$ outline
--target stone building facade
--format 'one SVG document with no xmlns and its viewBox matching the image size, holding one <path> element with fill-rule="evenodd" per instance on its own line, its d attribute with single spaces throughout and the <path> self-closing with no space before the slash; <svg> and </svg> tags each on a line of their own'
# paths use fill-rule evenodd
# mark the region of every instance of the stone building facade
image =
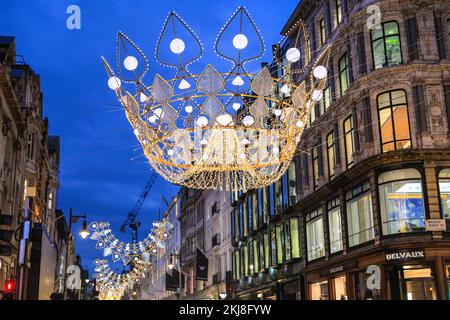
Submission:
<svg viewBox="0 0 450 320">
<path fill-rule="evenodd" d="M 334 43 L 323 100 L 315 105 L 310 121 L 298 146 L 298 152 L 285 178 L 266 189 L 233 196 L 233 273 L 237 298 L 245 299 L 440 299 L 450 299 L 450 221 L 448 195 L 450 191 L 450 3 L 445 1 L 410 1 L 306 0 L 299 3 L 283 30 L 283 35 L 300 19 L 304 20 L 310 32 L 310 46 L 313 56 L 317 56 L 328 43 Z M 277 53 L 280 59 L 293 44 L 289 38 Z M 311 68 L 302 58 L 299 63 L 302 67 Z M 305 41 L 300 43 L 300 51 L 304 52 Z"/>
<path fill-rule="evenodd" d="M 16 280 L 18 290 L 14 298 L 20 299 L 49 299 L 51 293 L 56 290 L 58 249 L 56 245 L 58 237 L 56 230 L 56 208 L 59 184 L 59 168 L 60 152 L 59 137 L 48 135 L 48 119 L 43 116 L 43 96 L 40 86 L 40 77 L 27 65 L 22 57 L 16 55 L 15 42 L 14 37 L 0 37 L 0 114 L 2 129 L 0 141 L 0 207 L 1 213 L 12 218 L 12 224 L 1 225 L 0 229 L 9 230 L 14 233 L 10 241 L 2 241 L 1 245 L 11 248 L 10 252 L 1 252 L 0 257 L 1 264 L 0 273 L 0 286 L 7 279 Z M 30 238 L 27 242 L 25 260 L 23 267 L 23 283 L 22 290 L 19 289 L 19 247 L 18 240 L 21 236 L 24 222 L 27 217 L 31 224 Z M 28 204 L 29 211 L 25 210 Z"/>
</svg>

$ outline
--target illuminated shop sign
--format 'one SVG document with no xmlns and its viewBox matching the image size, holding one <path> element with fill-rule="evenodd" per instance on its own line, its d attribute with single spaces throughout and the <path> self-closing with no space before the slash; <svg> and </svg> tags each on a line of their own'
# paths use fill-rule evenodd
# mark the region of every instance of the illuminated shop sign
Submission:
<svg viewBox="0 0 450 320">
<path fill-rule="evenodd" d="M 409 260 L 420 260 L 425 259 L 425 251 L 422 249 L 413 249 L 411 250 L 402 250 L 390 252 L 386 253 L 385 257 L 386 261 L 392 261 L 390 262 Z"/>
</svg>

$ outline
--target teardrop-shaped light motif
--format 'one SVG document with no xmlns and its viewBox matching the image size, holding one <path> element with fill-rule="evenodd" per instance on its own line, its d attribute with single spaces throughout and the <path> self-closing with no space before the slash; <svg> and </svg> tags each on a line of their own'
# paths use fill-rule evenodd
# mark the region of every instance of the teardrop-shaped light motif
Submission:
<svg viewBox="0 0 450 320">
<path fill-rule="evenodd" d="M 210 65 L 208 65 L 203 72 L 199 78 L 197 82 L 198 89 L 208 94 L 208 97 L 202 106 L 201 109 L 202 112 L 214 117 L 218 114 L 224 110 L 224 108 L 220 101 L 217 99 L 216 94 L 224 88 L 225 84 L 222 78 L 218 72 Z"/>
<path fill-rule="evenodd" d="M 117 66 L 118 74 L 121 80 L 126 83 L 132 83 L 139 82 L 144 76 L 147 72 L 149 67 L 148 61 L 146 57 L 140 48 L 128 37 L 123 33 L 119 32 L 117 36 Z M 136 63 L 137 69 L 131 70 L 127 70 L 127 67 L 135 63 Z"/>
<path fill-rule="evenodd" d="M 274 84 L 270 73 L 266 66 L 264 67 L 253 80 L 251 83 L 251 86 L 252 90 L 260 96 L 268 96 L 272 94 L 274 89 Z"/>
<path fill-rule="evenodd" d="M 178 115 L 177 111 L 169 104 L 168 100 L 172 97 L 173 93 L 173 89 L 162 77 L 157 74 L 154 79 L 153 86 L 152 95 L 154 100 L 158 101 L 164 104 L 160 119 L 165 122 L 171 123 L 177 119 Z"/>
<path fill-rule="evenodd" d="M 93 232 L 90 238 L 92 240 L 98 240 L 99 238 L 99 233 L 97 232 Z"/>
<path fill-rule="evenodd" d="M 233 63 L 233 68 L 238 65 L 245 69 L 245 63 L 261 58 L 265 51 L 265 47 L 263 39 L 259 30 L 247 10 L 243 7 L 239 7 L 224 26 L 218 36 L 214 45 L 214 48 L 217 55 Z M 255 37 L 259 45 L 259 50 L 256 51 L 250 50 L 247 51 L 255 52 L 251 55 L 245 55 L 246 51 L 235 50 L 235 51 L 236 57 L 230 56 L 228 50 L 224 49 L 230 46 L 224 45 L 222 49 L 222 43 L 224 40 L 224 34 L 232 31 L 231 38 L 236 40 L 236 36 L 244 35 L 247 40 L 248 38 L 249 44 Z M 239 24 L 239 30 L 231 30 L 234 23 Z M 244 23 L 248 28 L 243 28 Z"/>
<path fill-rule="evenodd" d="M 112 254 L 113 251 L 112 250 L 110 247 L 106 247 L 103 251 L 103 256 L 106 257 Z"/>
<path fill-rule="evenodd" d="M 177 69 L 179 74 L 182 71 L 187 71 L 187 67 L 201 57 L 203 53 L 203 48 L 200 40 L 195 33 L 177 13 L 171 12 L 165 21 L 160 35 L 157 41 L 155 55 L 157 62 L 167 67 L 171 67 Z M 167 45 L 167 50 L 170 47 L 180 54 L 172 54 L 173 50 L 167 57 L 162 57 L 162 44 Z M 181 48 L 181 43 L 191 46 L 195 46 L 197 48 Z"/>
</svg>

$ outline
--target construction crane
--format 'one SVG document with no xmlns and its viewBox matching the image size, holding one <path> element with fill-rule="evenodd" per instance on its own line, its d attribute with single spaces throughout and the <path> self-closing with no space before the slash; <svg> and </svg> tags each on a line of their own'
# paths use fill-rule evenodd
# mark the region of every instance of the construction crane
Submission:
<svg viewBox="0 0 450 320">
<path fill-rule="evenodd" d="M 126 230 L 127 225 L 132 231 L 132 242 L 135 243 L 137 242 L 137 231 L 140 225 L 140 222 L 136 221 L 136 217 L 140 210 L 152 187 L 158 175 L 154 170 L 151 176 L 144 188 L 139 198 L 134 207 L 128 214 L 127 218 L 121 226 L 120 230 L 123 234 Z"/>
</svg>

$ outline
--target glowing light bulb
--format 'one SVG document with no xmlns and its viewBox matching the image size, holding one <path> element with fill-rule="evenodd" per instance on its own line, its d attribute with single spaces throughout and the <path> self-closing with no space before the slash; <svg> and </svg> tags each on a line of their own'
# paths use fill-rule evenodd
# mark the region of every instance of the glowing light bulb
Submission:
<svg viewBox="0 0 450 320">
<path fill-rule="evenodd" d="M 133 56 L 127 56 L 124 60 L 124 66 L 127 70 L 132 71 L 136 70 L 138 66 L 138 60 Z"/>
<path fill-rule="evenodd" d="M 244 84 L 244 80 L 239 75 L 237 76 L 233 79 L 232 84 L 235 86 L 243 86 Z"/>
<path fill-rule="evenodd" d="M 178 38 L 176 38 L 172 40 L 170 44 L 170 50 L 175 54 L 181 54 L 185 49 L 185 45 L 184 41 Z"/>
<path fill-rule="evenodd" d="M 251 126 L 254 122 L 254 118 L 252 116 L 248 115 L 244 117 L 242 123 L 243 121 L 244 126 L 248 126 L 247 127 Z"/>
<path fill-rule="evenodd" d="M 192 113 L 193 111 L 193 107 L 190 105 L 189 105 L 185 107 L 185 111 L 188 113 Z"/>
<path fill-rule="evenodd" d="M 314 69 L 313 73 L 314 77 L 318 79 L 318 80 L 322 80 L 326 78 L 327 76 L 328 71 L 327 70 L 324 66 L 318 66 Z"/>
<path fill-rule="evenodd" d="M 246 48 L 248 44 L 248 38 L 243 34 L 237 34 L 233 39 L 233 45 L 236 49 L 241 50 Z"/>
<path fill-rule="evenodd" d="M 232 108 L 236 111 L 240 109 L 241 105 L 240 103 L 233 103 Z"/>
<path fill-rule="evenodd" d="M 216 121 L 221 125 L 223 126 L 227 126 L 231 124 L 233 121 L 232 116 L 229 114 L 223 114 L 216 117 Z"/>
<path fill-rule="evenodd" d="M 108 87 L 112 90 L 117 90 L 121 85 L 121 80 L 117 77 L 113 76 L 109 78 L 108 83 Z"/>
<path fill-rule="evenodd" d="M 322 90 L 316 90 L 318 89 L 314 90 L 311 99 L 312 97 L 312 100 L 317 102 L 321 101 L 323 97 L 323 93 Z"/>
<path fill-rule="evenodd" d="M 294 63 L 300 60 L 300 55 L 301 57 L 300 51 L 296 48 L 291 48 L 287 50 L 286 54 L 286 58 L 289 62 Z"/>
<path fill-rule="evenodd" d="M 201 127 L 205 127 L 208 123 L 208 118 L 204 117 L 206 116 L 202 116 L 197 119 L 197 124 Z"/>
</svg>

